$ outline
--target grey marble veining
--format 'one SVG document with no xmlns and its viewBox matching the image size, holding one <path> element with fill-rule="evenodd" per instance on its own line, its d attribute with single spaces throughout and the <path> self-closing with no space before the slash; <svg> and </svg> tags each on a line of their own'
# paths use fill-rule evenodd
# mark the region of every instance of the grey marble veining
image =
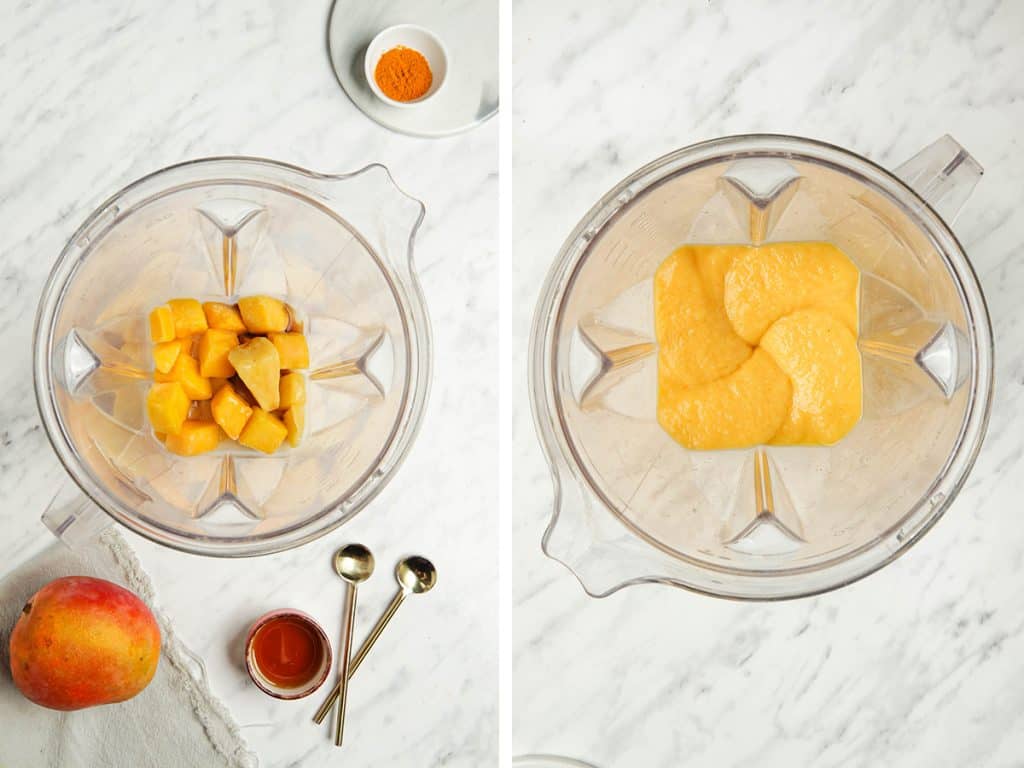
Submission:
<svg viewBox="0 0 1024 768">
<path fill-rule="evenodd" d="M 31 381 L 31 336 L 36 304 L 46 275 L 69 235 L 103 199 L 139 176 L 184 159 L 221 154 L 263 155 L 328 173 L 355 170 L 372 161 L 385 163 L 403 189 L 425 201 L 428 214 L 416 244 L 416 257 L 431 314 L 435 355 L 433 390 L 420 438 L 391 485 L 349 526 L 299 550 L 251 560 L 227 561 L 179 554 L 130 536 L 183 640 L 203 657 L 214 691 L 227 704 L 264 766 L 327 765 L 342 759 L 349 766 L 476 766 L 493 764 L 497 748 L 496 629 L 494 617 L 497 523 L 495 328 L 497 308 L 497 123 L 451 139 L 431 141 L 391 135 L 362 115 L 337 87 L 324 44 L 328 2 L 94 2 L 5 3 L 0 50 L 0 348 L 0 552 L 11 565 L 51 540 L 38 515 L 65 477 L 38 422 Z M 351 539 L 367 543 L 378 557 L 379 573 L 361 589 L 356 638 L 363 636 L 395 590 L 389 571 L 400 556 L 418 551 L 434 559 L 441 575 L 435 592 L 408 601 L 365 663 L 351 689 L 345 751 L 335 751 L 328 732 L 310 721 L 321 696 L 291 703 L 272 701 L 253 688 L 240 665 L 240 645 L 249 622 L 266 610 L 287 605 L 305 610 L 337 632 L 343 590 L 329 566 L 332 549 Z"/>
<path fill-rule="evenodd" d="M 1018 491 L 1024 418 L 1024 271 L 1022 262 L 1024 162 L 1018 128 L 1024 122 L 1023 51 L 1024 5 L 1016 2 L 865 2 L 835 3 L 708 1 L 628 3 L 613 8 L 575 0 L 559 3 L 513 0 L 506 124 L 512 135 L 512 177 L 503 181 L 503 193 L 511 196 L 516 240 L 507 255 L 514 265 L 515 376 L 525 381 L 527 331 L 542 281 L 559 246 L 588 207 L 625 175 L 672 149 L 725 134 L 764 131 L 806 135 L 846 146 L 892 168 L 947 131 L 971 151 L 985 168 L 985 177 L 953 226 L 979 273 L 991 312 L 997 345 L 996 388 L 991 428 L 974 473 L 944 519 L 902 559 L 866 580 L 822 597 L 779 604 L 735 604 L 658 586 L 631 587 L 603 600 L 588 599 L 566 569 L 543 556 L 538 545 L 551 508 L 551 484 L 532 426 L 525 388 L 517 388 L 511 455 L 515 463 L 514 557 L 511 718 L 513 751 L 569 754 L 608 768 L 730 768 L 744 766 L 991 768 L 1024 765 L 1024 694 L 1015 682 L 1024 671 L 1024 607 L 1019 596 L 1024 550 Z"/>
</svg>

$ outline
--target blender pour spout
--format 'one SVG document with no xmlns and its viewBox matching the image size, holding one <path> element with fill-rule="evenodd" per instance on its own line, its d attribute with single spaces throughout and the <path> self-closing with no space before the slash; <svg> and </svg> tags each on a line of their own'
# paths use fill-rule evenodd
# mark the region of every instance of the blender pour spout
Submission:
<svg viewBox="0 0 1024 768">
<path fill-rule="evenodd" d="M 895 169 L 895 173 L 913 189 L 950 225 L 968 199 L 983 174 L 983 168 L 967 150 L 947 134 L 919 152 Z"/>
<path fill-rule="evenodd" d="M 112 522 L 108 516 L 88 498 L 81 493 L 77 485 L 69 480 L 60 485 L 41 517 L 42 522 L 59 540 L 71 549 L 77 549 L 87 544 L 102 533 Z"/>
</svg>

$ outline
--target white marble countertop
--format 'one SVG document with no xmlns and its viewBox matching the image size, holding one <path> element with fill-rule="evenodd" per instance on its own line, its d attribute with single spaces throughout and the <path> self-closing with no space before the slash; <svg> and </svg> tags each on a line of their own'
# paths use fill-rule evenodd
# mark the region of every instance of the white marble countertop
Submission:
<svg viewBox="0 0 1024 768">
<path fill-rule="evenodd" d="M 1024 621 L 1020 589 L 1024 556 L 1018 481 L 1024 466 L 1020 427 L 1024 420 L 1024 278 L 1019 249 L 1024 223 L 1019 203 L 1024 187 L 1024 91 L 1023 4 L 1016 2 L 723 2 L 719 0 L 623 3 L 607 14 L 584 0 L 517 0 L 512 6 L 506 125 L 511 132 L 513 178 L 503 180 L 518 238 L 512 248 L 516 378 L 525 379 L 526 337 L 540 285 L 560 244 L 590 205 L 628 173 L 674 148 L 721 135 L 759 131 L 804 134 L 848 147 L 892 167 L 948 131 L 975 155 L 987 172 L 954 226 L 978 271 L 991 311 L 997 346 L 996 393 L 989 435 L 967 486 L 941 522 L 902 559 L 862 582 L 822 597 L 778 604 L 737 604 L 659 586 L 632 587 L 603 600 L 588 599 L 568 570 L 541 555 L 539 541 L 550 512 L 551 487 L 531 422 L 525 388 L 517 386 L 512 455 L 515 459 L 513 624 L 510 704 L 513 752 L 566 753 L 605 768 L 725 768 L 733 766 L 910 766 L 991 768 L 1024 764 Z"/>
<path fill-rule="evenodd" d="M 182 639 L 205 660 L 214 693 L 226 703 L 264 766 L 319 765 L 342 758 L 349 766 L 479 766 L 493 763 L 497 748 L 496 594 L 497 498 L 494 328 L 497 314 L 497 122 L 455 138 L 432 141 L 392 135 L 363 116 L 337 87 L 323 43 L 329 3 L 323 2 L 67 3 L 6 4 L 0 56 L 0 353 L 0 555 L 7 567 L 53 540 L 38 516 L 64 475 L 40 427 L 32 391 L 31 336 L 36 304 L 45 278 L 68 236 L 103 199 L 143 174 L 185 159 L 226 154 L 266 156 L 325 172 L 352 171 L 374 161 L 385 163 L 405 190 L 425 201 L 428 213 L 415 248 L 434 329 L 435 375 L 424 428 L 405 465 L 385 492 L 349 526 L 297 550 L 264 558 L 230 561 L 179 554 L 129 535 Z M 248 623 L 265 610 L 285 606 L 305 609 L 329 627 L 339 627 L 343 589 L 330 568 L 330 554 L 341 542 L 363 541 L 376 552 L 380 571 L 361 591 L 356 638 L 366 632 L 395 589 L 388 572 L 399 555 L 419 551 L 434 560 L 440 572 L 438 589 L 403 606 L 351 688 L 345 752 L 336 753 L 327 730 L 310 722 L 321 696 L 290 703 L 269 700 L 247 681 L 238 647 Z"/>
</svg>

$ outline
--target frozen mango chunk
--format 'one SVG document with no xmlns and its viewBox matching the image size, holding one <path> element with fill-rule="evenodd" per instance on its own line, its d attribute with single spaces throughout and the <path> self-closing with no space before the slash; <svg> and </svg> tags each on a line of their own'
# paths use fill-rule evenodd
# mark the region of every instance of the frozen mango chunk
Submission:
<svg viewBox="0 0 1024 768">
<path fill-rule="evenodd" d="M 153 352 L 153 358 L 156 371 L 163 373 L 169 373 L 177 359 L 183 348 L 184 340 L 174 339 L 174 340 L 158 343 L 154 345 Z"/>
<path fill-rule="evenodd" d="M 187 396 L 193 400 L 209 400 L 212 396 L 212 388 L 209 380 L 201 375 L 197 361 L 190 355 L 183 351 L 178 356 L 172 368 L 168 373 L 154 372 L 154 380 L 161 383 L 168 382 L 177 382 L 181 384 Z"/>
<path fill-rule="evenodd" d="M 242 445 L 269 454 L 275 453 L 288 434 L 288 429 L 280 419 L 260 408 L 255 408 L 237 441 Z"/>
<path fill-rule="evenodd" d="M 659 266 L 654 278 L 655 331 L 658 344 L 658 369 L 671 375 L 682 387 L 698 386 L 735 372 L 752 355 L 752 348 L 734 330 L 721 302 L 727 270 L 737 256 L 748 249 L 744 246 L 683 246 L 675 251 Z"/>
<path fill-rule="evenodd" d="M 168 305 L 162 305 L 152 310 L 149 315 L 150 335 L 153 342 L 158 343 L 170 341 L 175 338 L 174 321 L 172 311 Z"/>
<path fill-rule="evenodd" d="M 211 328 L 204 332 L 200 339 L 197 350 L 200 373 L 205 377 L 227 378 L 235 374 L 235 370 L 228 358 L 228 352 L 239 344 L 237 334 L 232 331 Z"/>
<path fill-rule="evenodd" d="M 279 408 L 288 408 L 296 404 L 300 405 L 306 403 L 306 387 L 305 380 L 302 374 L 293 372 L 282 376 L 280 382 L 280 391 Z"/>
<path fill-rule="evenodd" d="M 231 331 L 238 333 L 245 332 L 247 329 L 238 310 L 231 305 L 215 302 L 204 302 L 202 306 L 209 328 Z"/>
<path fill-rule="evenodd" d="M 234 389 L 230 384 L 225 384 L 218 389 L 211 402 L 212 418 L 231 439 L 237 440 L 252 414 L 253 410 L 249 405 Z"/>
<path fill-rule="evenodd" d="M 301 404 L 295 404 L 284 413 L 283 421 L 287 429 L 287 440 L 290 446 L 295 447 L 299 445 L 304 430 L 305 418 L 305 405 Z"/>
<path fill-rule="evenodd" d="M 792 313 L 775 322 L 762 337 L 760 348 L 767 352 L 792 382 L 793 396 L 788 416 L 772 439 L 770 444 L 781 445 L 809 444 L 829 445 L 837 442 L 849 432 L 861 418 L 862 404 L 861 360 L 855 337 L 843 322 L 820 310 L 801 310 Z"/>
<path fill-rule="evenodd" d="M 194 456 L 216 449 L 220 441 L 220 429 L 216 423 L 196 420 L 185 420 L 178 434 L 168 434 L 165 441 L 167 449 L 176 454 L 186 456 Z"/>
<path fill-rule="evenodd" d="M 750 344 L 757 344 L 768 329 L 779 318 L 801 309 L 818 309 L 833 315 L 855 335 L 858 331 L 859 270 L 845 254 L 832 244 L 823 242 L 802 242 L 798 243 L 774 243 L 744 249 L 735 258 L 725 279 L 724 304 L 727 315 L 737 334 Z"/>
<path fill-rule="evenodd" d="M 740 448 L 766 443 L 776 434 L 788 416 L 792 399 L 792 387 L 789 379 L 768 353 L 757 348 L 748 360 L 732 374 L 693 388 L 684 388 L 669 375 L 659 370 L 657 415 L 659 423 L 673 439 L 690 449 L 705 450 Z"/>
<path fill-rule="evenodd" d="M 302 333 L 271 333 L 267 336 L 277 349 L 279 354 L 281 368 L 292 370 L 309 368 L 309 353 L 306 338 Z"/>
<path fill-rule="evenodd" d="M 238 376 L 263 410 L 272 411 L 279 408 L 280 394 L 279 386 L 280 380 L 280 356 L 274 344 L 264 337 L 256 337 L 228 351 L 228 358 Z"/>
<path fill-rule="evenodd" d="M 238 306 L 243 321 L 249 332 L 256 334 L 265 334 L 273 332 L 283 332 L 288 328 L 290 320 L 288 310 L 283 302 L 268 296 L 253 296 L 239 299 Z"/>
<path fill-rule="evenodd" d="M 147 395 L 146 402 L 147 413 L 150 424 L 155 432 L 171 435 L 179 434 L 187 417 L 191 402 L 180 383 L 176 382 L 155 383 L 150 389 Z"/>
<path fill-rule="evenodd" d="M 207 321 L 201 305 L 197 300 L 180 298 L 167 301 L 173 317 L 175 334 L 176 338 L 184 338 L 203 333 L 207 328 Z"/>
</svg>

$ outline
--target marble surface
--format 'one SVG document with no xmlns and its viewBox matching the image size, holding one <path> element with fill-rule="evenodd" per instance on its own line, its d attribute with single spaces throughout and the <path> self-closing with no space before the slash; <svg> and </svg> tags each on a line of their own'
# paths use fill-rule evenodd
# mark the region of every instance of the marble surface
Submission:
<svg viewBox="0 0 1024 768">
<path fill-rule="evenodd" d="M 510 133 L 512 177 L 502 180 L 517 238 L 504 255 L 513 262 L 514 377 L 525 380 L 527 331 L 543 278 L 563 239 L 595 200 L 628 173 L 671 149 L 723 134 L 759 131 L 798 133 L 841 144 L 892 167 L 947 131 L 974 153 L 987 174 L 954 225 L 986 290 L 998 349 L 992 426 L 971 479 L 942 521 L 902 559 L 863 582 L 818 598 L 770 605 L 723 602 L 660 586 L 632 587 L 603 600 L 589 599 L 565 568 L 541 555 L 539 541 L 550 512 L 552 486 L 533 431 L 525 387 L 516 387 L 511 454 L 515 463 L 513 549 L 510 721 L 512 751 L 567 754 L 606 768 L 789 766 L 1007 767 L 1024 765 L 1024 693 L 1016 682 L 1024 671 L 1024 610 L 1019 595 L 1024 543 L 1016 478 L 1024 469 L 1020 435 L 1024 411 L 1024 276 L 1019 245 L 1024 225 L 1018 202 L 1024 185 L 1023 124 L 1024 4 L 1017 2 L 868 2 L 826 3 L 699 0 L 625 3 L 601 14 L 585 1 L 512 0 L 505 121 Z"/>
<path fill-rule="evenodd" d="M 393 483 L 350 525 L 298 550 L 258 559 L 227 561 L 176 553 L 129 535 L 182 639 L 205 660 L 213 690 L 227 704 L 264 766 L 321 765 L 343 758 L 349 766 L 477 766 L 494 763 L 497 747 L 496 586 L 497 508 L 495 347 L 491 338 L 497 315 L 497 121 L 456 138 L 432 141 L 392 135 L 362 115 L 337 87 L 324 46 L 328 2 L 49 2 L 3 4 L 4 32 L 0 46 L 0 317 L 0 557 L 7 568 L 51 541 L 38 516 L 64 476 L 38 421 L 31 381 L 31 337 L 35 308 L 45 277 L 68 236 L 104 198 L 139 176 L 183 159 L 222 154 L 262 155 L 326 172 L 351 171 L 373 161 L 385 163 L 406 191 L 426 201 L 427 216 L 415 249 L 434 330 L 436 370 L 426 420 L 418 441 Z M 441 577 L 434 593 L 407 601 L 361 670 L 351 690 L 345 752 L 336 752 L 327 730 L 310 722 L 321 696 L 287 704 L 267 698 L 250 684 L 241 666 L 240 643 L 248 623 L 265 610 L 285 605 L 309 611 L 331 629 L 339 626 L 343 590 L 330 569 L 330 553 L 351 539 L 367 543 L 378 555 L 379 573 L 361 589 L 356 638 L 366 632 L 395 589 L 389 572 L 400 555 L 419 551 L 435 560 Z"/>
</svg>

